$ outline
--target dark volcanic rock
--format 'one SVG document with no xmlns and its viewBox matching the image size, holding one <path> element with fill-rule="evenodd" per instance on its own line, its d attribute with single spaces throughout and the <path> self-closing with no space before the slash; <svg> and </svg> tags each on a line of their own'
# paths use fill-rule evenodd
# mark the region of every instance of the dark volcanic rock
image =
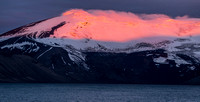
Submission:
<svg viewBox="0 0 200 102">
<path fill-rule="evenodd" d="M 24 55 L 18 55 L 6 56 L 0 55 L 0 82 L 69 82 L 69 80 L 66 80 L 66 78 L 60 75 L 56 74 L 51 70 L 45 67 L 39 63 L 35 63 L 37 62 L 32 58 Z"/>
<path fill-rule="evenodd" d="M 189 70 L 190 64 L 181 65 L 177 67 L 175 61 L 171 60 L 168 60 L 168 64 L 159 64 L 153 61 L 154 58 L 162 57 L 166 57 L 167 55 L 164 50 L 160 49 L 160 50 L 145 51 L 130 53 L 120 53 L 98 52 L 84 52 L 85 56 L 85 61 L 77 63 L 70 59 L 69 52 L 59 47 L 52 47 L 47 45 L 45 46 L 39 43 L 35 42 L 38 46 L 43 47 L 38 52 L 28 53 L 24 53 L 23 49 L 18 51 L 14 49 L 12 50 L 7 49 L 1 50 L 0 61 L 0 81 L 3 82 L 73 82 L 106 83 L 139 83 L 162 84 L 197 84 L 199 80 L 200 71 L 199 70 L 200 66 L 193 59 L 188 56 L 181 56 L 186 59 L 191 61 L 195 67 L 195 70 Z M 84 68 L 86 64 L 89 69 Z M 44 53 L 41 57 L 37 57 L 42 54 L 40 53 Z M 4 54 L 9 52 L 9 55 Z M 48 51 L 45 53 L 43 52 Z"/>
</svg>

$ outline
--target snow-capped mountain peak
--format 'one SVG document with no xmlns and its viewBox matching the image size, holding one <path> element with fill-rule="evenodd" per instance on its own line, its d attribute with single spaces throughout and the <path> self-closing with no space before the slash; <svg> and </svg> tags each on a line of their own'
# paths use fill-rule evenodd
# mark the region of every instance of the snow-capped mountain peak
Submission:
<svg viewBox="0 0 200 102">
<path fill-rule="evenodd" d="M 23 68 L 24 64 L 28 63 L 49 75 L 58 80 L 62 76 L 62 80 L 71 82 L 72 80 L 75 82 L 87 81 L 92 82 L 103 81 L 107 82 L 112 79 L 118 82 L 137 83 L 142 83 L 143 77 L 145 83 L 154 83 L 153 79 L 158 77 L 155 81 L 164 82 L 169 82 L 174 83 L 178 80 L 182 82 L 182 76 L 186 81 L 199 75 L 200 69 L 200 19 L 188 18 L 179 18 L 173 19 L 165 15 L 138 15 L 131 13 L 113 11 L 91 10 L 86 11 L 77 9 L 74 10 L 70 10 L 62 14 L 61 16 L 29 24 L 15 29 L 0 35 L 0 68 L 7 68 L 11 66 L 18 66 L 15 68 Z M 33 79 L 26 77 L 26 80 L 39 80 L 33 74 Z M 7 64 L 10 60 L 14 62 L 18 62 L 20 65 L 12 64 Z M 162 81 L 159 77 L 166 79 L 166 81 Z M 167 75 L 171 75 L 176 78 L 174 79 Z M 2 60 L 1 57 L 9 60 Z M 0 81 L 2 76 L 0 71 Z"/>
</svg>

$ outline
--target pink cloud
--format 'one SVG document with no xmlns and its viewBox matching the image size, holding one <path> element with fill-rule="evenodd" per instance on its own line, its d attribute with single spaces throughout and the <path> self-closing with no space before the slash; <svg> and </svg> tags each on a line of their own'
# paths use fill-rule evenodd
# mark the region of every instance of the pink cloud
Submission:
<svg viewBox="0 0 200 102">
<path fill-rule="evenodd" d="M 200 34 L 200 18 L 190 18 L 186 16 L 182 17 L 177 17 L 174 19 L 169 17 L 169 16 L 161 14 L 140 14 L 140 15 L 129 12 L 121 12 L 110 10 L 89 10 L 85 11 L 81 9 L 73 9 L 63 13 L 62 16 L 71 23 L 71 24 L 64 26 L 64 29 L 61 29 L 56 32 L 58 32 L 56 36 L 59 37 L 67 36 L 67 37 L 75 39 L 91 38 L 95 40 L 110 41 L 125 41 L 142 38 L 142 37 L 163 36 L 171 36 L 176 37 L 189 36 L 196 35 Z"/>
</svg>

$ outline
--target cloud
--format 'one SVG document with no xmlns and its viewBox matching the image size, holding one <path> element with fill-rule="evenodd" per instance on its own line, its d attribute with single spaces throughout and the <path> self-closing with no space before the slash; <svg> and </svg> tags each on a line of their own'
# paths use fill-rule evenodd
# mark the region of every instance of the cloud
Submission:
<svg viewBox="0 0 200 102">
<path fill-rule="evenodd" d="M 161 36 L 165 36 L 180 37 L 185 36 L 200 35 L 200 19 L 198 18 L 188 18 L 187 16 L 181 17 L 172 18 L 166 15 L 160 14 L 140 14 L 140 15 L 129 12 L 122 12 L 111 10 L 87 10 L 77 9 L 73 9 L 63 13 L 62 16 L 71 24 L 67 24 L 63 29 L 58 29 L 56 37 L 62 37 L 66 36 L 70 38 L 77 39 L 87 38 L 91 38 L 95 40 L 114 41 L 126 41 L 134 39 L 138 39 L 144 37 Z"/>
</svg>

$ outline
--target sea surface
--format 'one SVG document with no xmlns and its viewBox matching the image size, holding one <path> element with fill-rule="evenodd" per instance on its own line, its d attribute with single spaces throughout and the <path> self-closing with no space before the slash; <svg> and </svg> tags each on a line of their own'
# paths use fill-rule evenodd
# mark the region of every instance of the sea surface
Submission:
<svg viewBox="0 0 200 102">
<path fill-rule="evenodd" d="M 122 84 L 48 84 L 35 84 L 19 83 L 15 84 L 11 83 L 0 83 L 0 102 L 200 102 L 200 86 L 188 85 L 154 85 Z"/>
</svg>

